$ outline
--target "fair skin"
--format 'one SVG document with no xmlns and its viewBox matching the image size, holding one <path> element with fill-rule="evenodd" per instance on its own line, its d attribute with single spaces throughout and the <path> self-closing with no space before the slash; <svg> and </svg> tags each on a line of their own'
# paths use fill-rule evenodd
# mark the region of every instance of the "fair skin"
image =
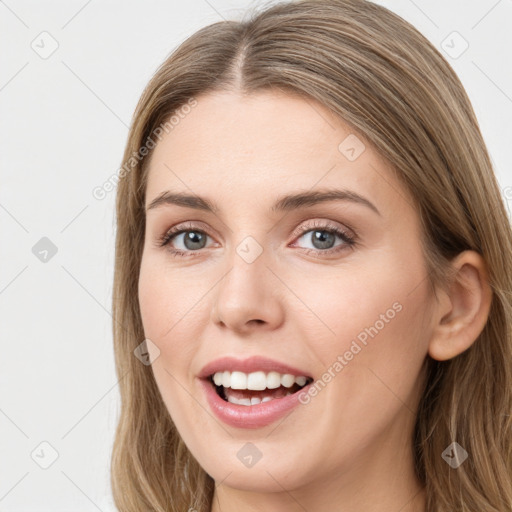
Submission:
<svg viewBox="0 0 512 512">
<path fill-rule="evenodd" d="M 151 369 L 170 415 L 189 450 L 216 483 L 212 512 L 253 511 L 283 511 L 420 512 L 425 510 L 425 493 L 414 474 L 411 438 L 427 354 L 442 361 L 460 354 L 474 342 L 486 322 L 491 298 L 483 261 L 478 254 L 466 250 L 453 263 L 466 280 L 433 297 L 428 285 L 427 274 L 419 242 L 420 226 L 415 204 L 384 161 L 366 141 L 364 151 L 351 162 L 337 147 L 353 130 L 317 102 L 282 93 L 264 92 L 245 97 L 233 92 L 216 92 L 197 97 L 198 104 L 157 145 L 151 157 L 145 207 L 166 190 L 208 198 L 220 207 L 215 213 L 169 203 L 147 210 L 145 240 L 139 284 L 139 299 L 145 335 L 161 350 Z M 308 402 L 293 409 L 282 421 L 251 430 L 224 425 L 210 410 L 197 376 L 205 364 L 225 354 L 240 358 L 260 354 L 307 370 L 318 381 L 359 335 L 389 312 L 393 312 L 374 337 Z M 380 213 L 360 203 L 337 199 L 285 212 L 271 210 L 278 197 L 286 194 L 340 188 L 355 192 L 370 201 Z M 329 249 L 314 243 L 311 235 L 327 223 L 357 236 L 353 248 L 336 234 Z M 171 227 L 190 221 L 186 234 L 203 233 L 204 245 L 186 245 L 183 233 L 164 247 L 155 244 Z M 263 250 L 251 264 L 237 254 L 237 246 L 250 235 Z M 241 463 L 236 453 L 249 441 L 263 454 L 252 468 Z M 171 248 L 187 252 L 193 256 L 172 256 Z M 398 313 L 392 305 L 402 305 Z"/>
</svg>

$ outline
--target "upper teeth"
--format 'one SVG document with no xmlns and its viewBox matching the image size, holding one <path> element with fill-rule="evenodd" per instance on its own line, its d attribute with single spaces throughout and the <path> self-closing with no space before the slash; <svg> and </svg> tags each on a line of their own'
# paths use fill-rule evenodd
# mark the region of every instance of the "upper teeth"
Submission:
<svg viewBox="0 0 512 512">
<path fill-rule="evenodd" d="M 245 389 L 254 390 L 275 389 L 280 387 L 281 385 L 288 388 L 292 387 L 296 383 L 300 386 L 304 386 L 307 381 L 307 377 L 303 376 L 296 376 L 289 374 L 283 374 L 273 371 L 266 374 L 262 370 L 247 374 L 239 371 L 230 372 L 225 370 L 224 372 L 216 372 L 213 376 L 214 383 L 218 386 L 228 387 L 232 389 Z"/>
</svg>

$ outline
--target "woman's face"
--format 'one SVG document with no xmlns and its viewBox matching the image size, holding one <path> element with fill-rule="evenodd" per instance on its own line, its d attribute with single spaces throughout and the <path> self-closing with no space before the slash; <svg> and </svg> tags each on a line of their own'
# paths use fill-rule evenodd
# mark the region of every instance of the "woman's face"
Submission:
<svg viewBox="0 0 512 512">
<path fill-rule="evenodd" d="M 206 472 L 222 485 L 247 490 L 283 491 L 343 480 L 347 485 L 360 474 L 382 476 L 398 465 L 412 466 L 411 435 L 431 326 L 429 314 L 430 297 L 420 242 L 420 224 L 412 201 L 392 173 L 386 162 L 346 125 L 318 103 L 282 93 L 264 92 L 245 97 L 226 92 L 199 96 L 194 107 L 184 110 L 174 128 L 157 143 L 150 164 L 146 196 L 147 222 L 139 285 L 139 298 L 144 329 L 153 359 L 152 370 L 165 404 L 184 442 Z M 158 245 L 172 227 L 181 234 L 172 233 L 167 245 Z M 221 395 L 208 377 L 215 373 Z M 192 197 L 178 202 L 170 193 Z M 329 192 L 339 191 L 328 200 L 319 200 Z"/>
</svg>

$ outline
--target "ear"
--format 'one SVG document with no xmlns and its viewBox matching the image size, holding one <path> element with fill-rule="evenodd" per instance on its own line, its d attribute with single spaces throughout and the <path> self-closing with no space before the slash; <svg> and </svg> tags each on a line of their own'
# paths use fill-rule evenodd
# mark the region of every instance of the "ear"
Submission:
<svg viewBox="0 0 512 512">
<path fill-rule="evenodd" d="M 468 250 L 461 253 L 453 260 L 452 265 L 456 273 L 455 277 L 448 290 L 440 291 L 438 301 L 433 310 L 434 318 L 434 325 L 428 351 L 432 358 L 441 361 L 450 359 L 462 353 L 472 345 L 482 331 L 487 321 L 492 299 L 492 290 L 489 283 L 486 265 L 482 256 L 475 251 Z"/>
</svg>

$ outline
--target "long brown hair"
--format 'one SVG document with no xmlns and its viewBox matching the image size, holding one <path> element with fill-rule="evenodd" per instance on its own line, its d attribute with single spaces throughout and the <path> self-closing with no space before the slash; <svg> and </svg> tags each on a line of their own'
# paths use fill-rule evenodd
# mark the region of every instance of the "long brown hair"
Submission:
<svg viewBox="0 0 512 512">
<path fill-rule="evenodd" d="M 493 294 L 491 308 L 485 328 L 470 349 L 445 363 L 428 358 L 428 376 L 418 410 L 413 440 L 416 472 L 427 491 L 426 512 L 510 512 L 512 508 L 512 406 L 512 233 L 505 206 L 474 111 L 458 77 L 436 48 L 411 25 L 387 9 L 364 0 L 301 0 L 273 5 L 243 21 L 222 21 L 203 28 L 184 41 L 162 64 L 144 90 L 134 113 L 119 179 L 116 204 L 117 226 L 113 306 L 115 359 L 121 394 L 121 408 L 112 456 L 111 481 L 115 502 L 120 512 L 211 510 L 214 484 L 183 443 L 160 396 L 150 367 L 141 363 L 132 352 L 144 339 L 137 294 L 145 225 L 144 200 L 149 156 L 162 128 L 173 129 L 169 119 L 180 120 L 179 110 L 212 90 L 234 90 L 249 93 L 270 87 L 317 100 L 342 118 L 388 162 L 414 198 L 421 219 L 424 253 L 432 286 L 445 286 L 450 276 L 450 260 L 467 248 L 479 252 L 485 261 Z M 470 454 L 468 460 L 454 471 L 440 455 L 455 440 Z M 144 158 L 134 158 L 146 148 Z"/>
</svg>

